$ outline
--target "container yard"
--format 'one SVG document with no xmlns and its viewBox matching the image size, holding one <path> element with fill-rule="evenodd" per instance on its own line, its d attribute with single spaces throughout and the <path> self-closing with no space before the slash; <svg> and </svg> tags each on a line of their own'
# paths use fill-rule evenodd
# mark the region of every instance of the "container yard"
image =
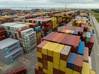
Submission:
<svg viewBox="0 0 99 74">
<path fill-rule="evenodd" d="M 63 10 L 55 9 L 57 10 L 47 9 L 45 10 L 41 9 L 43 10 L 33 11 L 17 11 L 17 9 L 15 13 L 11 14 L 10 13 L 6 15 L 0 15 L 0 74 L 99 74 L 98 70 L 99 68 L 98 62 L 99 58 L 95 55 L 99 54 L 98 51 L 98 37 L 99 33 L 95 22 L 93 21 L 97 21 L 92 13 L 88 10 L 68 9 L 61 9 Z M 6 11 L 10 11 L 12 10 L 8 10 Z M 15 11 L 14 9 L 13 12 Z"/>
</svg>

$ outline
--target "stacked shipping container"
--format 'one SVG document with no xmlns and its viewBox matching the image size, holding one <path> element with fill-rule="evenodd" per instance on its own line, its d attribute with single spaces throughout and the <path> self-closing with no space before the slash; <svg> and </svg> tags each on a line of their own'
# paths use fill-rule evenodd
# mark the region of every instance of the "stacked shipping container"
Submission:
<svg viewBox="0 0 99 74">
<path fill-rule="evenodd" d="M 58 43 L 71 46 L 71 48 L 72 46 L 71 51 L 76 52 L 78 45 L 79 47 L 80 40 L 80 36 L 69 35 L 67 34 L 55 32 L 53 32 L 47 36 L 42 39 L 45 40 L 46 40 Z M 74 42 L 75 42 L 75 43 L 74 44 Z"/>
<path fill-rule="evenodd" d="M 81 55 L 77 53 L 71 53 L 71 46 L 61 44 L 48 41 L 45 41 L 45 40 L 41 42 L 42 43 L 38 45 L 37 48 L 37 57 L 38 61 L 35 69 L 35 74 L 91 74 L 92 72 L 95 73 L 95 71 L 91 70 L 88 60 L 89 54 L 88 56 L 88 52 L 86 53 L 83 54 L 85 55 Z M 88 48 L 85 48 L 85 52 L 88 51 Z"/>
<path fill-rule="evenodd" d="M 21 55 L 23 54 L 23 50 L 20 45 L 19 41 L 14 39 L 8 38 L 7 39 L 0 41 L 0 61 L 5 62 L 3 63 L 10 64 L 11 63 L 17 58 Z"/>
<path fill-rule="evenodd" d="M 0 41 L 6 38 L 6 32 L 4 28 L 0 27 Z"/>
<path fill-rule="evenodd" d="M 36 47 L 36 32 L 31 28 L 29 28 L 29 26 L 23 23 L 17 22 L 13 22 L 15 23 L 6 23 L 1 25 L 6 29 L 6 30 L 8 34 L 8 37 L 14 38 L 19 40 L 24 49 L 24 51 L 27 51 L 25 52 L 29 51 L 35 47 Z"/>
</svg>

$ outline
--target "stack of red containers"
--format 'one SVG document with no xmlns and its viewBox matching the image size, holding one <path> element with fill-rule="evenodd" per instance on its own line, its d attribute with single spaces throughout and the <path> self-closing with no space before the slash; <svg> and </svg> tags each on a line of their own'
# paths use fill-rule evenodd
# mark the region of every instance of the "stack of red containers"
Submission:
<svg viewBox="0 0 99 74">
<path fill-rule="evenodd" d="M 89 54 L 90 56 L 94 43 L 94 36 L 91 36 L 90 41 L 90 42 L 85 45 L 89 48 Z"/>
<path fill-rule="evenodd" d="M 22 66 L 20 67 L 15 69 L 10 71 L 11 72 L 5 73 L 8 74 L 27 74 L 27 71 L 26 67 Z"/>
<path fill-rule="evenodd" d="M 0 27 L 0 40 L 2 40 L 6 38 L 6 33 L 5 29 Z"/>
<path fill-rule="evenodd" d="M 43 74 L 43 69 L 37 66 L 36 66 L 35 70 L 35 74 Z"/>
<path fill-rule="evenodd" d="M 84 55 L 83 56 L 84 62 L 88 62 L 89 58 L 89 51 L 88 47 L 85 47 L 84 51 Z"/>
<path fill-rule="evenodd" d="M 76 52 L 77 47 L 79 46 L 80 40 L 80 36 L 69 35 L 67 34 L 55 32 L 53 32 L 47 36 L 42 39 L 45 40 L 46 40 L 58 43 L 66 45 L 72 46 L 71 50 L 72 52 Z"/>
<path fill-rule="evenodd" d="M 72 31 L 74 32 L 74 35 L 76 31 L 77 35 L 82 36 L 83 32 L 83 28 L 81 27 L 69 26 L 63 26 L 63 29 L 58 30 L 58 32 L 67 33 L 73 34 Z M 61 27 L 60 26 L 60 28 L 61 28 Z"/>
<path fill-rule="evenodd" d="M 36 27 L 36 24 L 34 23 L 32 23 L 28 25 L 30 26 L 28 27 L 32 28 Z"/>
<path fill-rule="evenodd" d="M 87 31 L 88 31 L 89 26 L 84 24 L 82 24 L 81 27 L 84 28 L 85 33 Z"/>
</svg>

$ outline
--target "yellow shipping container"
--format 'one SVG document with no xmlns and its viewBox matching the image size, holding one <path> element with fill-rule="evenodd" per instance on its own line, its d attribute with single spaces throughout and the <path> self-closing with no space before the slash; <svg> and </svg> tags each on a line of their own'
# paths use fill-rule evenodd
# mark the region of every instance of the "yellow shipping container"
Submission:
<svg viewBox="0 0 99 74">
<path fill-rule="evenodd" d="M 38 66 L 42 68 L 43 68 L 43 67 L 42 63 L 38 62 L 37 61 Z"/>
<path fill-rule="evenodd" d="M 74 71 L 73 70 L 73 74 L 82 74 L 80 72 Z"/>
<path fill-rule="evenodd" d="M 37 53 L 36 51 L 37 57 L 42 58 L 42 53 L 41 53 L 37 51 Z"/>
<path fill-rule="evenodd" d="M 57 19 L 54 17 L 52 17 L 53 29 L 57 27 L 58 26 L 57 23 Z"/>
<path fill-rule="evenodd" d="M 73 70 L 69 68 L 66 69 L 66 74 L 73 74 Z"/>
<path fill-rule="evenodd" d="M 57 43 L 57 47 L 55 51 L 54 49 L 53 58 L 54 68 L 59 69 L 59 67 L 60 55 L 61 50 L 64 48 L 64 45 L 58 44 Z"/>
<path fill-rule="evenodd" d="M 90 67 L 89 63 L 83 62 L 82 74 L 90 74 Z"/>
<path fill-rule="evenodd" d="M 53 63 L 48 61 L 48 73 L 46 74 L 53 74 Z"/>
<path fill-rule="evenodd" d="M 49 49 L 49 43 L 48 41 L 42 49 L 42 54 L 47 55 L 47 49 Z"/>
<path fill-rule="evenodd" d="M 96 74 L 94 70 L 90 70 L 90 74 Z"/>
<path fill-rule="evenodd" d="M 67 67 L 66 66 L 66 61 L 62 60 L 60 60 L 60 65 L 59 69 L 64 72 L 65 72 Z"/>
<path fill-rule="evenodd" d="M 43 68 L 43 72 L 46 74 L 47 74 L 47 70 Z"/>
<path fill-rule="evenodd" d="M 48 55 L 53 57 L 53 50 L 56 50 L 57 44 L 55 43 L 50 42 L 48 51 Z"/>
</svg>

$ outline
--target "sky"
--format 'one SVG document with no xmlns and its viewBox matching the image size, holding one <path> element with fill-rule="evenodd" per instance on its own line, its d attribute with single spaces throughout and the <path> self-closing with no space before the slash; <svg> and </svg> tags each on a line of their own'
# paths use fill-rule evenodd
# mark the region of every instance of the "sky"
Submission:
<svg viewBox="0 0 99 74">
<path fill-rule="evenodd" d="M 98 0 L 0 0 L 0 8 L 26 8 L 24 9 L 32 8 L 52 8 L 53 7 L 57 8 L 58 7 L 63 7 L 61 8 L 66 7 L 70 7 L 72 8 L 75 7 L 73 8 L 78 7 L 85 8 L 83 7 L 94 8 L 92 7 L 98 8 L 99 6 L 98 2 L 99 2 Z M 77 4 L 78 3 L 80 4 Z"/>
</svg>

